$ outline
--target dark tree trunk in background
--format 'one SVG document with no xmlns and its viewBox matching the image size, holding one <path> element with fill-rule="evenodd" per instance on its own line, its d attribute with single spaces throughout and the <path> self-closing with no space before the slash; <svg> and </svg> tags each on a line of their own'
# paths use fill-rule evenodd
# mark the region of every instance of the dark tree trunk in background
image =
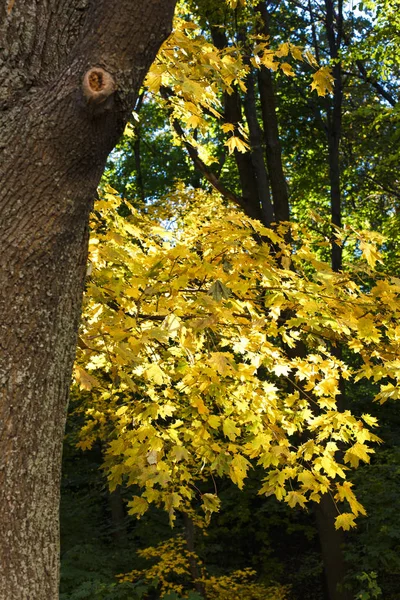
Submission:
<svg viewBox="0 0 400 600">
<path fill-rule="evenodd" d="M 290 221 L 289 197 L 287 183 L 284 173 L 278 121 L 276 106 L 276 96 L 274 88 L 273 76 L 270 70 L 263 66 L 258 73 L 258 84 L 260 96 L 262 118 L 266 150 L 266 159 L 270 184 L 272 193 L 275 222 Z M 268 11 L 264 2 L 260 2 L 256 7 L 256 9 L 260 15 L 262 24 L 260 28 L 260 32 L 267 37 L 270 36 L 269 17 Z"/>
<path fill-rule="evenodd" d="M 340 228 L 342 224 L 342 204 L 340 154 L 340 146 L 342 134 L 343 91 L 342 70 L 340 59 L 340 51 L 343 35 L 343 0 L 325 0 L 325 9 L 324 22 L 326 37 L 328 42 L 329 54 L 333 64 L 332 73 L 334 80 L 332 98 L 327 98 L 327 111 L 326 132 L 328 149 L 331 219 L 333 226 L 331 244 L 331 261 L 332 269 L 337 272 L 342 269 L 342 248 L 335 241 L 335 226 Z M 351 600 L 351 594 L 343 586 L 347 570 L 343 550 L 345 539 L 345 534 L 335 529 L 334 523 L 337 511 L 332 498 L 326 494 L 321 499 L 320 503 L 316 507 L 316 518 L 324 566 L 325 577 L 329 600 Z M 346 403 L 342 379 L 340 386 L 342 392 L 338 400 L 338 409 L 344 412 Z M 331 351 L 338 359 L 342 359 L 340 346 L 332 346 Z"/>
<path fill-rule="evenodd" d="M 201 580 L 202 574 L 201 569 L 196 559 L 195 532 L 195 528 L 192 518 L 186 513 L 182 513 L 184 526 L 185 537 L 188 551 L 189 551 L 189 564 L 190 574 L 196 590 L 204 600 L 207 600 L 207 596 L 205 586 Z"/>
<path fill-rule="evenodd" d="M 253 151 L 243 153 L 235 150 L 234 155 L 239 177 L 242 196 L 245 211 L 248 216 L 256 215 L 257 218 L 266 225 L 271 223 L 272 219 L 272 206 L 270 207 L 269 222 L 266 217 L 266 212 L 262 204 L 263 194 L 265 198 L 265 191 L 261 190 L 260 186 L 267 177 L 265 166 L 260 163 L 256 164 Z M 236 127 L 243 122 L 242 108 L 242 99 L 237 85 L 230 94 L 225 91 L 224 98 L 224 119 L 226 123 L 232 124 Z M 228 46 L 228 41 L 222 24 L 211 24 L 211 34 L 214 45 L 221 51 Z M 257 170 L 257 166 L 263 168 L 264 172 L 264 177 L 262 178 Z M 250 135 L 250 143 L 254 142 L 254 128 L 252 128 Z M 236 128 L 235 135 L 241 137 L 240 130 Z M 248 100 L 248 92 L 246 92 L 246 97 Z M 254 103 L 252 110 L 256 108 Z M 252 115 L 256 120 L 256 114 Z M 246 113 L 246 107 L 244 109 Z"/>
<path fill-rule="evenodd" d="M 0 396 L 0 600 L 56 600 L 58 596 L 59 529 L 58 524 L 60 462 L 69 387 L 85 277 L 89 214 L 106 159 L 123 130 L 143 79 L 160 45 L 170 32 L 175 0 L 2 0 L 0 9 Z"/>
<path fill-rule="evenodd" d="M 325 29 L 327 37 L 330 57 L 333 63 L 332 72 L 334 79 L 332 104 L 328 107 L 327 116 L 327 126 L 326 130 L 328 147 L 331 209 L 332 225 L 340 228 L 342 226 L 341 209 L 342 200 L 341 195 L 340 150 L 340 144 L 342 132 L 342 116 L 343 94 L 342 69 L 340 58 L 340 51 L 343 35 L 343 1 L 338 0 L 336 7 L 334 0 L 325 0 Z M 337 272 L 342 269 L 342 248 L 335 241 L 334 231 L 333 229 L 331 255 L 332 269 Z"/>
<path fill-rule="evenodd" d="M 343 556 L 344 535 L 342 531 L 336 530 L 334 525 L 335 519 L 338 513 L 333 500 L 330 495 L 326 494 L 321 497 L 320 503 L 316 505 L 315 509 L 317 526 L 324 568 L 326 586 L 329 600 L 352 600 L 353 596 L 349 591 L 344 588 L 344 582 L 346 574 L 346 567 Z"/>
<path fill-rule="evenodd" d="M 258 189 L 258 196 L 261 207 L 263 219 L 263 223 L 269 227 L 275 220 L 269 180 L 265 164 L 265 152 L 263 136 L 263 132 L 258 121 L 256 104 L 255 83 L 255 77 L 251 71 L 246 79 L 246 86 L 247 90 L 244 97 L 244 110 L 249 130 L 249 139 L 251 147 L 251 157 Z"/>
<path fill-rule="evenodd" d="M 127 518 L 124 502 L 121 493 L 121 489 L 118 485 L 115 490 L 108 493 L 108 502 L 110 511 L 112 528 L 112 534 L 115 544 L 119 547 L 126 547 L 128 540 L 127 522 L 126 518 Z"/>
</svg>

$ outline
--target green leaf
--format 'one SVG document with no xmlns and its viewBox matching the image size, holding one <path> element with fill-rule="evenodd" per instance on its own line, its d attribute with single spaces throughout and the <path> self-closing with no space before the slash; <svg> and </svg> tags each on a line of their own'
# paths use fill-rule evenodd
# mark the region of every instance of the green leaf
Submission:
<svg viewBox="0 0 400 600">
<path fill-rule="evenodd" d="M 232 295 L 232 291 L 227 287 L 219 280 L 216 280 L 211 286 L 209 290 L 209 296 L 210 294 L 213 298 L 213 299 L 219 302 L 223 299 L 227 299 L 231 297 Z"/>
</svg>

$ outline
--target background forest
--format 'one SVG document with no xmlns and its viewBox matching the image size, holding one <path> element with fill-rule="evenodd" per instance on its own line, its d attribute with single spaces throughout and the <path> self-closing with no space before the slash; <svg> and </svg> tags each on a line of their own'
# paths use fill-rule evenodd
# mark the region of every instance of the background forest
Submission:
<svg viewBox="0 0 400 600">
<path fill-rule="evenodd" d="M 86 294 L 64 452 L 62 488 L 62 599 L 144 599 L 339 600 L 398 599 L 400 586 L 400 466 L 398 392 L 400 328 L 399 230 L 400 224 L 399 149 L 400 12 L 396 0 L 324 1 L 181 0 L 175 19 L 175 28 L 150 71 L 125 134 L 109 159 L 93 214 Z"/>
</svg>

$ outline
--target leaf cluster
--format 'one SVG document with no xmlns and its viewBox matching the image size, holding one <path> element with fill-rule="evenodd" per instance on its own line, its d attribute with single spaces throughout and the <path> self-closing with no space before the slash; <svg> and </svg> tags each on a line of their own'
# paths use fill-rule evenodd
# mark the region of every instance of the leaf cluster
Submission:
<svg viewBox="0 0 400 600">
<path fill-rule="evenodd" d="M 313 251 L 318 242 L 298 226 L 291 226 L 291 244 L 287 242 L 287 226 L 272 231 L 221 204 L 217 198 L 202 191 L 190 192 L 190 208 L 173 225 L 141 216 L 132 208 L 128 219 L 118 214 L 119 199 L 111 190 L 97 203 L 89 254 L 92 264 L 75 373 L 77 385 L 88 391 L 80 447 L 90 447 L 98 437 L 108 445 L 105 467 L 112 488 L 122 483 L 140 486 L 142 493 L 131 500 L 130 511 L 140 517 L 151 503 L 165 507 L 173 521 L 177 510 L 191 511 L 200 504 L 207 518 L 220 507 L 216 479 L 228 477 L 241 489 L 253 464 L 261 465 L 265 472 L 259 494 L 272 494 L 292 507 L 319 500 L 322 494 L 332 493 L 338 504 L 347 507 L 337 518 L 336 525 L 348 530 L 365 510 L 357 500 L 346 475 L 348 470 L 370 460 L 371 444 L 380 440 L 372 431 L 377 419 L 367 414 L 357 415 L 339 409 L 340 380 L 357 381 L 366 378 L 381 383 L 376 399 L 379 403 L 398 396 L 400 330 L 398 325 L 400 281 L 374 271 L 380 259 L 374 234 L 355 234 L 364 260 L 350 272 L 336 274 Z M 357 369 L 337 358 L 332 349 L 340 342 L 361 360 Z M 176 191 L 185 207 L 185 189 Z"/>
</svg>

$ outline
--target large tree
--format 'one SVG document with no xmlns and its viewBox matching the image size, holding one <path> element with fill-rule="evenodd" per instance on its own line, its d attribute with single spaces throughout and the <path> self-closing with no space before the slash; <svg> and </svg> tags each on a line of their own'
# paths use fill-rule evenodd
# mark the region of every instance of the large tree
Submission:
<svg viewBox="0 0 400 600">
<path fill-rule="evenodd" d="M 106 159 L 121 134 L 132 109 L 144 76 L 162 42 L 170 32 L 175 0 L 2 0 L 0 7 L 0 195 L 0 564 L 0 599 L 5 600 L 53 600 L 58 597 L 58 520 L 60 461 L 69 386 L 86 269 L 88 217 Z"/>
</svg>

